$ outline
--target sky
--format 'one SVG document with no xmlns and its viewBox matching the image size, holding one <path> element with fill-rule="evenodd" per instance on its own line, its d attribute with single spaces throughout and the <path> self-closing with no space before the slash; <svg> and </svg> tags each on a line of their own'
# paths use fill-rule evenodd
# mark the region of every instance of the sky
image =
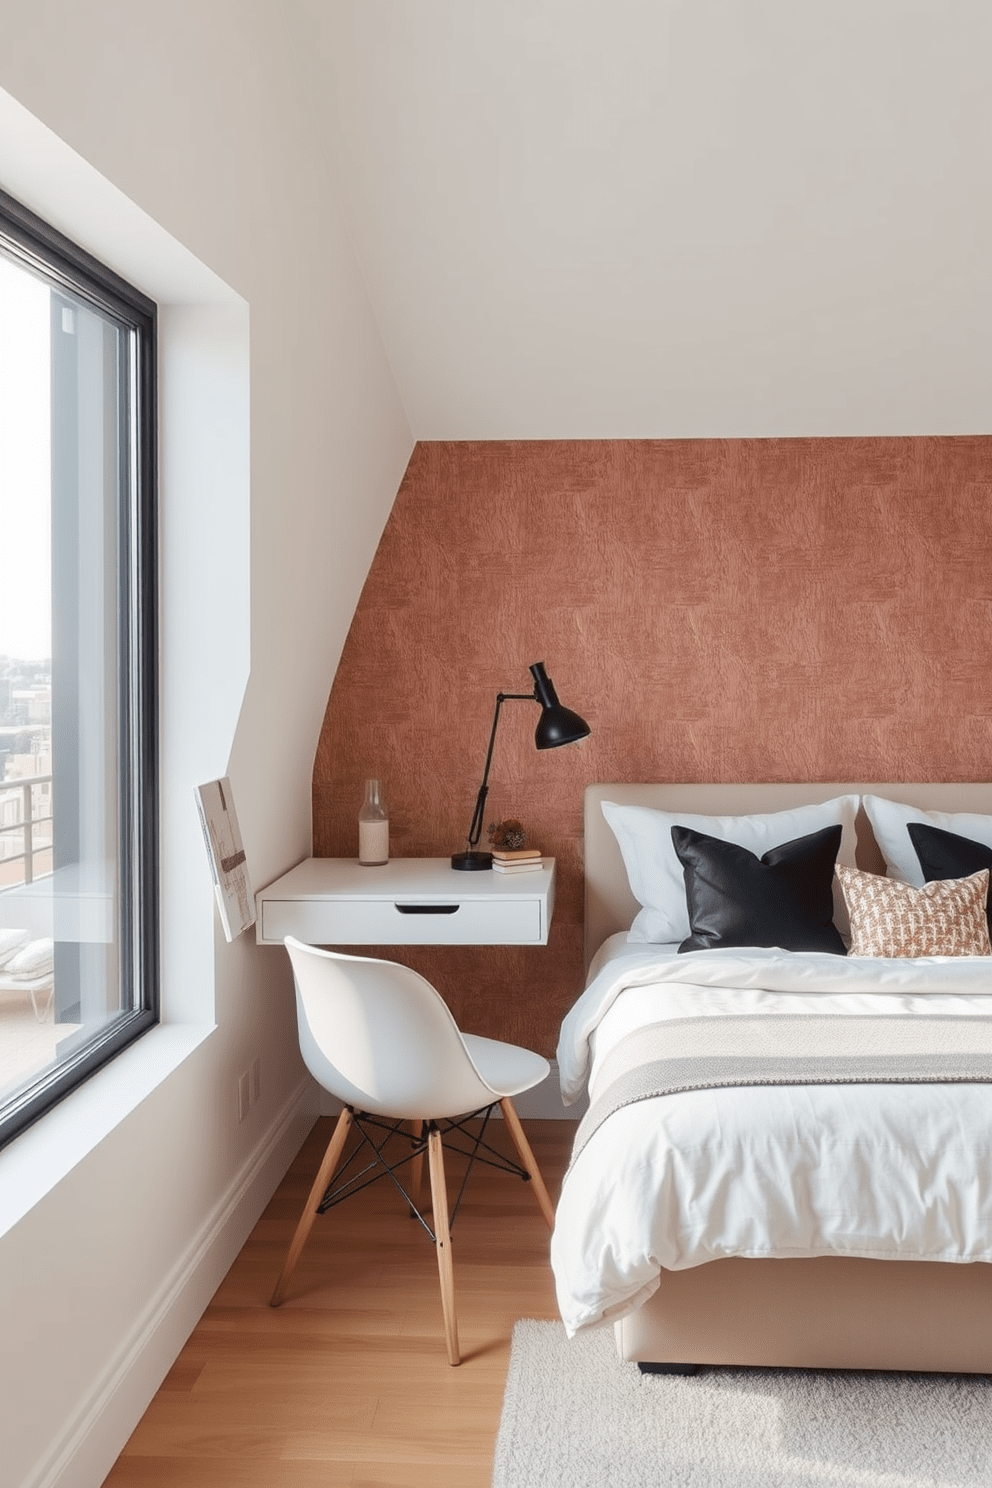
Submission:
<svg viewBox="0 0 992 1488">
<path fill-rule="evenodd" d="M 0 654 L 27 660 L 41 660 L 51 656 L 51 565 L 50 540 L 51 457 L 50 452 L 50 364 L 49 287 L 0 254 Z"/>
</svg>

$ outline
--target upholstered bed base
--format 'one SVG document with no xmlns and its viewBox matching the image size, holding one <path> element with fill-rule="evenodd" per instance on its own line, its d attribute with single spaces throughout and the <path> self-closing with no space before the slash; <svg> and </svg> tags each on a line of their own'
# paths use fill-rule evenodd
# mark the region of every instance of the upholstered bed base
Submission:
<svg viewBox="0 0 992 1488">
<path fill-rule="evenodd" d="M 633 1314 L 614 1325 L 618 1350 L 623 1359 L 660 1363 L 992 1373 L 992 1266 L 980 1263 L 962 1264 L 832 1257 L 786 1259 L 724 1259 L 681 1271 L 662 1271 L 659 1290 Z M 603 799 L 704 813 L 737 814 L 778 810 L 847 793 L 875 794 L 930 810 L 992 813 L 992 787 L 986 784 L 932 785 L 636 785 L 592 785 L 586 792 L 586 904 L 587 958 L 608 935 L 629 925 L 635 909 L 618 849 L 599 807 Z M 884 871 L 863 812 L 858 816 L 858 860 L 864 868 Z"/>
<path fill-rule="evenodd" d="M 964 1264 L 820 1257 L 797 1259 L 724 1259 L 682 1271 L 662 1271 L 660 1289 L 636 1312 L 615 1325 L 618 1352 L 623 1359 L 667 1363 L 977 1373 L 992 1373 L 992 1266 L 980 1263 Z"/>
</svg>

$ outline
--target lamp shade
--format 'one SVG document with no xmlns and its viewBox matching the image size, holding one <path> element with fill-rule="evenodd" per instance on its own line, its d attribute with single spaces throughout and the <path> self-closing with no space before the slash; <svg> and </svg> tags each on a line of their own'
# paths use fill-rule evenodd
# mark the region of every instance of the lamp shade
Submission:
<svg viewBox="0 0 992 1488">
<path fill-rule="evenodd" d="M 541 713 L 535 731 L 535 747 L 540 750 L 555 748 L 579 741 L 589 736 L 591 727 L 578 714 L 560 704 L 553 683 L 546 673 L 543 663 L 534 663 L 530 668 L 535 684 L 535 697 L 541 706 Z"/>
</svg>

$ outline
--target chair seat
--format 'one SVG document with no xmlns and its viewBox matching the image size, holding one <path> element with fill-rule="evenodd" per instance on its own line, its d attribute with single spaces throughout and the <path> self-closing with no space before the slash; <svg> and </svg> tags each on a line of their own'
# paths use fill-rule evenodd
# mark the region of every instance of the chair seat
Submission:
<svg viewBox="0 0 992 1488">
<path fill-rule="evenodd" d="M 485 1082 L 501 1096 L 512 1096 L 530 1089 L 544 1080 L 550 1073 L 550 1064 L 546 1059 L 531 1050 L 508 1043 L 463 1033 L 462 1036 L 477 1070 Z"/>
</svg>

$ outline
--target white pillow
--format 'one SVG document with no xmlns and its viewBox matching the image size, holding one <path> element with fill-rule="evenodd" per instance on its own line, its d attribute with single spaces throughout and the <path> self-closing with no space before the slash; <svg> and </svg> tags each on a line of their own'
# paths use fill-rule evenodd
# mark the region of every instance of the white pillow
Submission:
<svg viewBox="0 0 992 1488">
<path fill-rule="evenodd" d="M 9 962 L 20 948 L 27 942 L 28 934 L 27 929 L 0 929 L 0 970 L 4 970 Z"/>
<path fill-rule="evenodd" d="M 863 797 L 863 804 L 879 848 L 886 863 L 888 876 L 899 879 L 915 887 L 922 887 L 926 881 L 908 831 L 908 824 L 918 822 L 945 830 L 992 848 L 992 815 L 928 811 L 871 795 Z"/>
<path fill-rule="evenodd" d="M 678 824 L 742 846 L 759 856 L 773 848 L 840 822 L 843 829 L 838 861 L 854 868 L 856 841 L 854 824 L 860 798 L 854 794 L 782 811 L 744 816 L 707 816 L 689 812 L 670 812 L 654 808 L 602 802 L 603 812 L 617 839 L 626 868 L 631 891 L 642 907 L 631 927 L 628 938 L 632 942 L 666 943 L 683 941 L 690 933 L 683 868 L 672 843 L 671 827 Z M 835 884 L 835 922 L 843 935 L 850 924 L 840 887 Z"/>
<path fill-rule="evenodd" d="M 53 969 L 54 961 L 53 941 L 49 939 L 38 939 L 30 942 L 21 950 L 17 952 L 7 964 L 4 970 L 8 975 L 21 977 L 36 976 Z"/>
</svg>

